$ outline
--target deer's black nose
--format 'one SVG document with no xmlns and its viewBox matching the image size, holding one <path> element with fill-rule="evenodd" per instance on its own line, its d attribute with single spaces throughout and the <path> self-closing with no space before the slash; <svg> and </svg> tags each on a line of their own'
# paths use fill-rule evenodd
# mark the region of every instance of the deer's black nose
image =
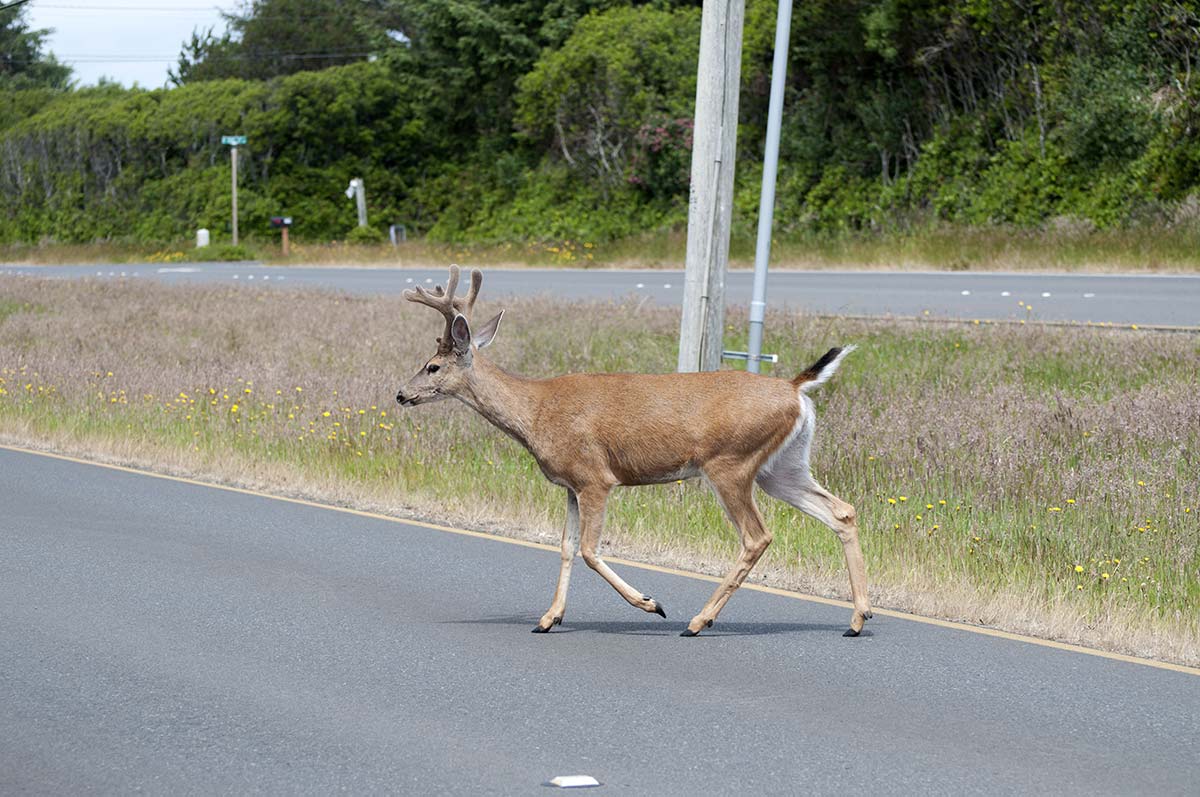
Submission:
<svg viewBox="0 0 1200 797">
<path fill-rule="evenodd" d="M 397 393 L 396 399 L 398 403 L 403 404 L 405 399 L 403 392 L 402 391 Z"/>
</svg>

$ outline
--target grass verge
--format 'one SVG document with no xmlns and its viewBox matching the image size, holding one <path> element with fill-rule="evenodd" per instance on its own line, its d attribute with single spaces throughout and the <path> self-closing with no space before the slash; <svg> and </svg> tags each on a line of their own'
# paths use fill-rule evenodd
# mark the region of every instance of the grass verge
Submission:
<svg viewBox="0 0 1200 797">
<path fill-rule="evenodd" d="M 772 269 L 827 269 L 1072 272 L 1200 273 L 1200 226 L 1191 223 L 1172 226 L 1145 226 L 1108 230 L 1082 229 L 1068 225 L 1041 229 L 935 226 L 905 232 L 783 236 L 772 245 Z M 160 246 L 107 242 L 88 245 L 0 246 L 0 261 L 43 264 L 88 263 L 171 262 L 252 257 L 277 265 L 439 266 L 454 261 L 508 267 L 682 268 L 685 260 L 686 236 L 683 230 L 667 230 L 604 243 L 576 240 L 486 244 L 436 244 L 418 238 L 395 247 L 388 244 L 293 242 L 290 255 L 283 258 L 278 237 L 256 239 L 239 253 L 229 246 L 215 245 L 201 257 L 188 241 Z M 736 268 L 753 267 L 755 240 L 736 236 L 731 245 L 731 265 Z"/>
<path fill-rule="evenodd" d="M 781 355 L 788 376 L 830 346 L 856 341 L 861 347 L 817 397 L 819 424 L 813 468 L 825 485 L 858 507 L 876 604 L 1192 665 L 1200 663 L 1200 497 L 1196 476 L 1200 446 L 1200 338 L 1129 331 L 987 325 L 951 326 L 774 315 L 768 318 L 768 347 Z M 116 282 L 70 282 L 9 277 L 0 284 L 0 430 L 5 439 L 206 478 L 553 541 L 564 514 L 562 491 L 545 482 L 530 456 L 465 408 L 448 402 L 401 412 L 394 402 L 395 389 L 432 353 L 440 318 L 399 298 Z M 676 314 L 630 304 L 577 305 L 528 299 L 512 305 L 494 355 L 503 364 L 530 376 L 589 370 L 670 371 L 675 358 Z M 605 548 L 620 555 L 712 573 L 724 573 L 735 555 L 733 534 L 707 490 L 692 482 L 615 492 Z M 848 592 L 840 546 L 827 529 L 763 495 L 759 498 L 776 539 L 756 572 L 756 581 L 843 598 Z M 555 573 L 530 574 L 546 590 L 530 596 L 531 616 L 550 600 Z M 744 318 L 730 318 L 729 345 L 743 345 Z"/>
</svg>

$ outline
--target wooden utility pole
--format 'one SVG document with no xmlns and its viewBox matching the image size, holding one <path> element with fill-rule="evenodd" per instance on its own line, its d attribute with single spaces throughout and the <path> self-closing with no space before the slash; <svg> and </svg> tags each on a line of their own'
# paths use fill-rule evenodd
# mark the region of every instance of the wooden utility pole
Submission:
<svg viewBox="0 0 1200 797">
<path fill-rule="evenodd" d="M 685 282 L 680 333 L 678 371 L 716 370 L 721 363 L 725 280 L 729 248 L 744 12 L 744 0 L 704 0 L 703 4 L 692 158 Z"/>
</svg>

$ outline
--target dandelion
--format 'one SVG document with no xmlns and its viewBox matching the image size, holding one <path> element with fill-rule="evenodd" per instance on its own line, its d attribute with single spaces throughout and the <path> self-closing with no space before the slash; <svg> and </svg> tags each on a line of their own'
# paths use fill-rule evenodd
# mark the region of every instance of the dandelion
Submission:
<svg viewBox="0 0 1200 797">
<path fill-rule="evenodd" d="M 1076 588 L 1078 592 L 1079 591 L 1082 591 L 1084 588 L 1082 584 L 1077 584 Z"/>
<path fill-rule="evenodd" d="M 231 407 L 230 412 L 233 413 L 237 413 L 239 410 L 239 405 L 235 402 Z"/>
<path fill-rule="evenodd" d="M 1110 579 L 1110 574 L 1107 572 L 1103 572 L 1101 575 L 1101 579 L 1106 580 Z"/>
<path fill-rule="evenodd" d="M 1084 572 L 1084 568 L 1080 565 L 1076 564 L 1074 568 L 1075 573 L 1080 573 Z"/>
<path fill-rule="evenodd" d="M 934 504 L 928 503 L 926 504 L 926 508 L 927 510 L 931 510 L 934 508 L 933 505 Z"/>
<path fill-rule="evenodd" d="M 1071 498 L 1069 498 L 1065 500 L 1068 505 L 1073 505 L 1076 503 L 1075 499 Z"/>
<path fill-rule="evenodd" d="M 888 497 L 887 502 L 891 505 L 895 505 L 897 502 L 895 498 Z"/>
<path fill-rule="evenodd" d="M 941 506 L 946 506 L 947 502 L 943 499 L 938 501 L 938 505 Z"/>
<path fill-rule="evenodd" d="M 1049 507 L 1048 511 L 1053 512 L 1060 512 L 1062 511 L 1061 507 L 1053 506 L 1054 507 Z"/>
<path fill-rule="evenodd" d="M 1141 480 L 1137 480 L 1137 486 L 1142 487 L 1146 486 L 1145 482 Z"/>
<path fill-rule="evenodd" d="M 899 495 L 899 501 L 904 502 L 908 500 L 906 496 L 901 495 L 900 497 Z"/>
</svg>

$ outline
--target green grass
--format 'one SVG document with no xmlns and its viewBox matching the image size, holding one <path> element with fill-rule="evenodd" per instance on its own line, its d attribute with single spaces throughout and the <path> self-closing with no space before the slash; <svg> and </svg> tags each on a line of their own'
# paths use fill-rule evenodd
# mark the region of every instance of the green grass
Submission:
<svg viewBox="0 0 1200 797">
<path fill-rule="evenodd" d="M 819 419 L 813 470 L 832 491 L 857 506 L 875 603 L 1194 663 L 1200 661 L 1200 490 L 1195 477 L 1200 449 L 1200 338 L 1130 331 L 1001 325 L 960 326 L 770 315 L 766 348 L 781 354 L 783 376 L 800 370 L 831 345 L 857 342 L 860 348 L 816 396 Z M 451 402 L 400 411 L 394 392 L 433 350 L 439 318 L 397 298 L 358 298 L 325 293 L 9 279 L 0 284 L 0 434 L 199 474 L 473 524 L 498 524 L 516 533 L 553 537 L 564 512 L 562 490 L 546 483 L 529 454 L 463 407 Z M 493 356 L 518 373 L 546 376 L 571 371 L 668 371 L 674 366 L 677 315 L 659 309 L 525 300 L 511 305 Z M 716 572 L 727 569 L 735 552 L 735 537 L 706 488 L 692 482 L 614 492 L 606 536 L 614 551 Z M 775 540 L 756 573 L 775 584 L 844 597 L 846 580 L 840 545 L 828 530 L 784 505 L 759 496 Z M 744 345 L 745 317 L 731 316 L 727 345 Z"/>
</svg>

